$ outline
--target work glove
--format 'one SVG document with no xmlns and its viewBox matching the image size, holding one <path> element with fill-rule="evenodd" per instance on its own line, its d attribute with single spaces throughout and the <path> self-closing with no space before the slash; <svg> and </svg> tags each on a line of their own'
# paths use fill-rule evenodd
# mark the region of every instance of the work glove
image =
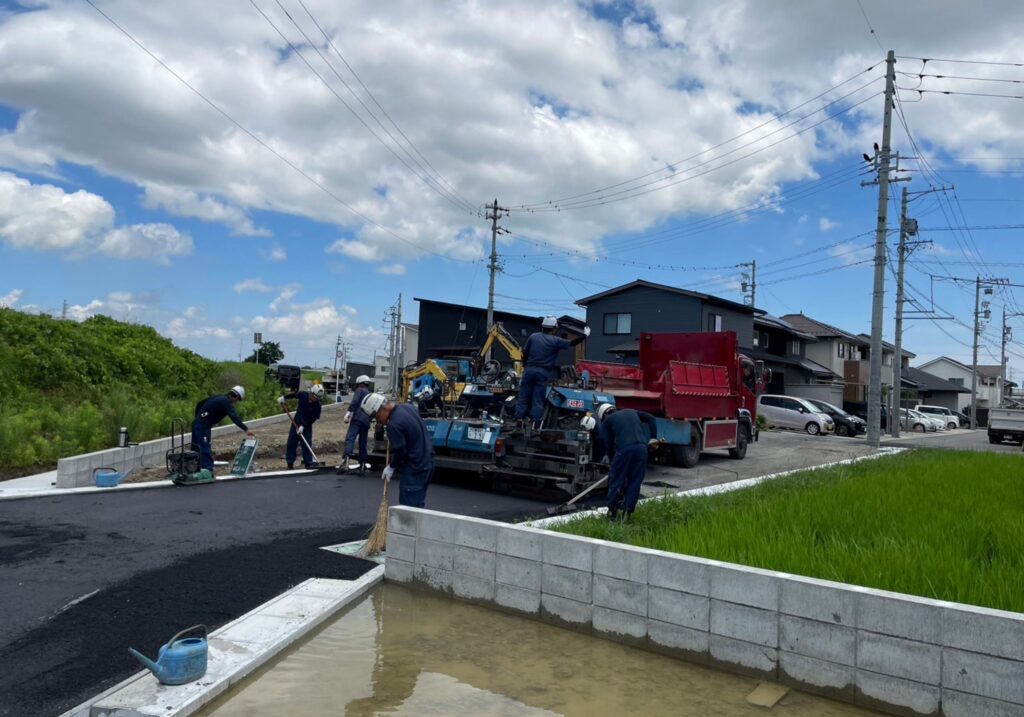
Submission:
<svg viewBox="0 0 1024 717">
<path fill-rule="evenodd" d="M 278 403 L 282 408 L 286 405 L 286 400 L 284 396 L 280 396 L 278 399 Z"/>
<path fill-rule="evenodd" d="M 304 430 L 304 426 L 303 425 L 299 425 L 296 430 L 296 433 L 300 435 L 302 434 Z"/>
<path fill-rule="evenodd" d="M 589 326 L 585 326 L 584 329 L 584 335 L 588 338 L 591 334 L 591 330 Z"/>
<path fill-rule="evenodd" d="M 388 465 L 383 471 L 382 476 L 383 481 L 389 481 L 394 474 L 395 470 L 392 466 Z"/>
<path fill-rule="evenodd" d="M 660 446 L 660 445 L 666 441 L 662 439 L 653 438 L 648 441 L 648 448 L 656 448 Z"/>
<path fill-rule="evenodd" d="M 349 423 L 352 417 L 352 412 L 350 411 L 345 413 L 344 420 L 345 424 Z"/>
</svg>

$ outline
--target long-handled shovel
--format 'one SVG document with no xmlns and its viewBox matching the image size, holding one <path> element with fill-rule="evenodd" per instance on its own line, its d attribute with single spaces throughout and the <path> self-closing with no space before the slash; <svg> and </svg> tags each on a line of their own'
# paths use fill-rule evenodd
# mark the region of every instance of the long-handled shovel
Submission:
<svg viewBox="0 0 1024 717">
<path fill-rule="evenodd" d="M 313 459 L 313 463 L 307 466 L 311 468 L 320 467 L 323 465 L 318 459 L 310 444 L 305 437 L 304 433 L 298 430 L 299 428 L 287 407 L 284 407 L 284 411 L 288 416 L 298 436 L 309 451 Z"/>
<path fill-rule="evenodd" d="M 565 503 L 547 509 L 548 515 L 557 515 L 572 512 L 579 509 L 579 506 L 575 503 L 593 491 L 601 487 L 606 484 L 608 480 L 608 475 L 597 481 L 585 490 L 581 492 Z"/>
</svg>

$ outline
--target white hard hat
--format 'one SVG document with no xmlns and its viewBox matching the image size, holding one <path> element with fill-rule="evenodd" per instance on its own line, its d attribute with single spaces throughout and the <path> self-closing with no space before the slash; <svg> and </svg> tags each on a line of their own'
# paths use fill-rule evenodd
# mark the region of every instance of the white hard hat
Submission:
<svg viewBox="0 0 1024 717">
<path fill-rule="evenodd" d="M 611 404 L 607 403 L 603 403 L 598 406 L 597 411 L 597 415 L 598 419 L 602 420 L 609 414 L 615 410 L 615 406 Z"/>
<path fill-rule="evenodd" d="M 244 387 L 240 385 L 236 385 L 228 391 L 229 395 L 233 394 L 238 397 L 238 399 L 244 401 L 246 393 Z"/>
<path fill-rule="evenodd" d="M 310 393 L 318 398 L 322 398 L 324 394 L 324 387 L 320 384 L 313 384 L 310 388 Z"/>
<path fill-rule="evenodd" d="M 386 399 L 384 395 L 379 393 L 371 393 L 364 398 L 360 406 L 361 410 L 368 416 L 372 418 L 384 406 Z"/>
<path fill-rule="evenodd" d="M 542 328 L 557 328 L 557 318 L 554 316 L 546 316 L 542 321 Z"/>
<path fill-rule="evenodd" d="M 362 384 L 372 384 L 373 380 L 367 375 L 364 374 L 357 377 L 355 382 L 357 385 Z"/>
<path fill-rule="evenodd" d="M 596 427 L 597 423 L 595 418 L 591 414 L 587 414 L 580 420 L 580 425 L 584 430 L 589 431 L 593 431 Z"/>
</svg>

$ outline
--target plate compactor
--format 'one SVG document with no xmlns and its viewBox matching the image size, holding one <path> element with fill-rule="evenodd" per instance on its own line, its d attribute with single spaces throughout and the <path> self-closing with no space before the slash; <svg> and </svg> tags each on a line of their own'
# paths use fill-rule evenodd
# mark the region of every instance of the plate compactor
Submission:
<svg viewBox="0 0 1024 717">
<path fill-rule="evenodd" d="M 182 418 L 172 419 L 171 428 L 171 447 L 166 453 L 166 465 L 169 479 L 177 485 L 193 485 L 213 482 L 215 476 L 211 470 L 201 468 L 200 454 L 190 443 L 185 443 L 185 433 L 186 423 Z"/>
</svg>

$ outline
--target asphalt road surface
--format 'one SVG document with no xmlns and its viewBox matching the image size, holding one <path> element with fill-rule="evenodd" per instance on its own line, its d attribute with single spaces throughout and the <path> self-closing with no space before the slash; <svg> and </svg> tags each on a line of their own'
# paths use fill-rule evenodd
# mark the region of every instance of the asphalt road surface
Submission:
<svg viewBox="0 0 1024 717">
<path fill-rule="evenodd" d="M 339 479 L 332 474 L 96 494 L 0 501 L 0 712 L 2 716 L 57 715 L 140 669 L 126 651 L 131 645 L 150 655 L 179 628 L 202 623 L 214 628 L 232 620 L 309 577 L 356 578 L 374 564 L 317 549 L 318 547 L 364 538 L 377 514 L 382 485 L 376 477 Z M 435 483 L 428 493 L 429 508 L 507 521 L 543 514 L 552 503 Z"/>
</svg>

